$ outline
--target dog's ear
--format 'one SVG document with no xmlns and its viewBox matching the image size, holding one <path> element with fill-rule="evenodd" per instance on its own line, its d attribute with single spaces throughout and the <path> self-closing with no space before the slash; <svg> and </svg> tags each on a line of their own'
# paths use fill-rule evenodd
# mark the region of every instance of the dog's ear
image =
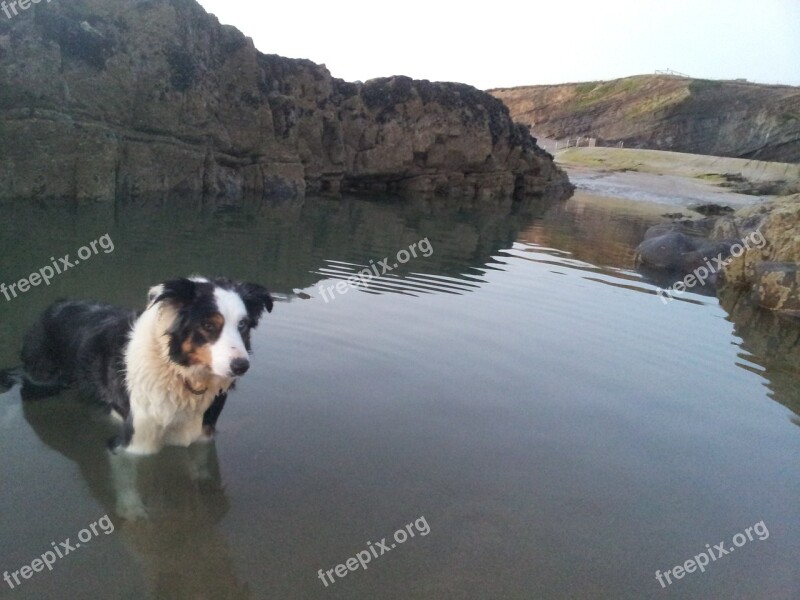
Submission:
<svg viewBox="0 0 800 600">
<path fill-rule="evenodd" d="M 147 305 L 149 307 L 160 297 L 164 289 L 162 284 L 159 284 L 150 288 L 148 292 Z"/>
<path fill-rule="evenodd" d="M 163 301 L 168 301 L 178 305 L 185 305 L 190 303 L 196 298 L 197 292 L 197 283 L 187 278 L 180 278 L 165 282 L 152 288 L 149 293 L 149 300 L 151 305 Z"/>
<path fill-rule="evenodd" d="M 251 283 L 237 283 L 235 288 L 245 304 L 246 309 L 254 327 L 256 326 L 265 309 L 270 314 L 273 308 L 273 300 L 268 290 L 259 284 Z"/>
</svg>

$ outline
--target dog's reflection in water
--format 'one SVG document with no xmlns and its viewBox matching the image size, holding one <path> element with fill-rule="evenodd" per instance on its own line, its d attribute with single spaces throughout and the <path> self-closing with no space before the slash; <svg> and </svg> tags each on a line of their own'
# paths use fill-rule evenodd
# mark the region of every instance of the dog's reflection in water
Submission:
<svg viewBox="0 0 800 600">
<path fill-rule="evenodd" d="M 92 494 L 113 518 L 119 536 L 140 564 L 148 589 L 147 597 L 172 600 L 227 599 L 235 600 L 251 598 L 249 589 L 237 579 L 229 545 L 216 527 L 230 507 L 221 480 L 220 468 L 214 442 L 193 445 L 188 448 L 167 448 L 157 455 L 146 457 L 111 454 L 106 443 L 118 430 L 118 426 L 98 407 L 65 394 L 51 399 L 29 399 L 22 402 L 24 417 L 43 443 L 77 464 Z"/>
</svg>

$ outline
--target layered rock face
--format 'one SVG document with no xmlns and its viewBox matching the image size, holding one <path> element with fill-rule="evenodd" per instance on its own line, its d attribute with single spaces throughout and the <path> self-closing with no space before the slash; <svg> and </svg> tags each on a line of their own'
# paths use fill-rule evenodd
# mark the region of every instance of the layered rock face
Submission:
<svg viewBox="0 0 800 600">
<path fill-rule="evenodd" d="M 0 198 L 46 198 L 105 199 L 163 192 L 184 192 L 209 195 L 262 194 L 266 196 L 294 196 L 317 192 L 364 191 L 435 194 L 456 197 L 483 198 L 564 195 L 572 191 L 566 176 L 536 144 L 526 127 L 514 124 L 505 105 L 487 94 L 465 85 L 437 83 L 395 77 L 356 84 L 334 79 L 323 65 L 258 53 L 250 39 L 206 13 L 194 0 L 73 0 L 38 4 L 10 20 L 0 19 Z"/>
<path fill-rule="evenodd" d="M 608 142 L 624 141 L 626 147 L 653 149 L 784 162 L 800 162 L 800 87 L 765 85 L 736 81 L 710 81 L 670 76 L 644 75 L 610 81 L 522 87 L 489 91 L 509 106 L 513 119 L 533 126 L 535 134 L 556 139 L 583 136 L 595 137 Z"/>
</svg>

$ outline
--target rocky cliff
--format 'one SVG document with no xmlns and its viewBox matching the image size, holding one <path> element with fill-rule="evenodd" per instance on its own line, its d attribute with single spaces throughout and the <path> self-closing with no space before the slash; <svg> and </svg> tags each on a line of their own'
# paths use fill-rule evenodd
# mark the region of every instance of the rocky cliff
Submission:
<svg viewBox="0 0 800 600">
<path fill-rule="evenodd" d="M 361 191 L 423 193 L 472 198 L 523 197 L 569 193 L 572 187 L 548 154 L 538 148 L 527 127 L 514 124 L 502 102 L 472 87 L 394 77 L 355 84 L 333 78 L 324 66 L 260 53 L 236 28 L 224 26 L 192 0 L 67 0 L 36 4 L 9 20 L 0 14 L 0 198 L 55 198 L 98 199 L 166 192 L 224 195 L 252 193 L 282 197 L 319 192 Z"/>
<path fill-rule="evenodd" d="M 610 81 L 490 90 L 492 94 L 508 105 L 515 120 L 532 126 L 536 135 L 557 139 L 580 136 L 589 136 L 612 142 L 623 141 L 626 147 L 654 149 L 785 162 L 800 162 L 800 87 L 762 85 L 736 81 L 716 81 L 657 75 L 632 77 Z"/>
</svg>

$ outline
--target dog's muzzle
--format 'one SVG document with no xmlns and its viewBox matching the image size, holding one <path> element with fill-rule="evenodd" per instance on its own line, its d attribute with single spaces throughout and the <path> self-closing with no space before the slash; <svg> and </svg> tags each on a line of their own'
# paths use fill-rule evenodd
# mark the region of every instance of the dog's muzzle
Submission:
<svg viewBox="0 0 800 600">
<path fill-rule="evenodd" d="M 235 358 L 231 363 L 230 368 L 232 373 L 236 376 L 240 376 L 245 374 L 249 370 L 250 364 L 249 360 L 246 358 Z"/>
</svg>

